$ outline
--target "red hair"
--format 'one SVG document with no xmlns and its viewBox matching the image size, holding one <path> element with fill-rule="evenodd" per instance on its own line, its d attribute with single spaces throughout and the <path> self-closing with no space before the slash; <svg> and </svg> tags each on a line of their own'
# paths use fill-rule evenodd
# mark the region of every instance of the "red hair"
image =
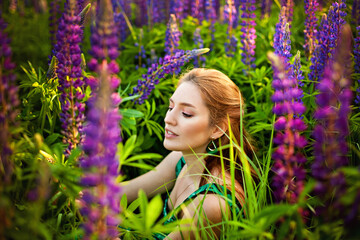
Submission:
<svg viewBox="0 0 360 240">
<path fill-rule="evenodd" d="M 184 75 L 179 81 L 179 85 L 184 82 L 190 82 L 196 85 L 200 91 L 203 99 L 210 112 L 210 126 L 220 126 L 225 123 L 225 126 L 230 125 L 234 139 L 236 139 L 236 143 L 240 145 L 242 137 L 243 148 L 246 155 L 250 158 L 253 156 L 253 150 L 247 133 L 240 121 L 244 102 L 240 91 L 236 84 L 227 76 L 221 72 L 213 69 L 195 68 Z M 244 198 L 242 170 L 238 167 L 241 166 L 240 157 L 241 155 L 239 150 L 234 146 L 234 156 L 236 156 L 235 162 L 237 166 L 235 172 L 235 178 L 236 182 L 235 186 L 236 196 L 242 205 Z M 217 176 L 221 174 L 221 159 L 217 156 L 210 155 L 206 157 L 206 167 L 203 174 L 206 174 L 208 170 L 212 175 Z M 214 141 L 216 146 L 219 147 L 220 143 L 224 146 L 230 143 L 229 134 L 229 129 L 227 129 L 224 135 Z M 229 173 L 230 169 L 230 161 L 226 160 L 230 158 L 230 148 L 226 148 L 222 150 L 225 168 Z M 231 181 L 229 178 L 225 180 L 226 187 L 231 191 Z M 200 185 L 204 185 L 209 179 L 203 178 L 200 183 Z M 243 135 L 241 136 L 241 125 L 243 127 L 242 131 Z M 220 177 L 217 181 L 221 182 L 222 178 Z M 254 171 L 251 167 L 253 173 L 254 175 Z"/>
</svg>

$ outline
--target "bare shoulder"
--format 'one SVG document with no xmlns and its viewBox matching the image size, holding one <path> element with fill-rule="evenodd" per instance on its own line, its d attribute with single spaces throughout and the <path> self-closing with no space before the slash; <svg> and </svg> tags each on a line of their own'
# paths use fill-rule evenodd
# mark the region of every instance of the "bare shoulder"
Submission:
<svg viewBox="0 0 360 240">
<path fill-rule="evenodd" d="M 199 194 L 187 207 L 188 209 L 190 214 L 194 214 L 201 218 L 206 217 L 212 223 L 218 223 L 222 221 L 224 216 L 229 214 L 229 209 L 227 204 L 225 200 L 220 196 L 216 194 Z"/>
<path fill-rule="evenodd" d="M 166 156 L 156 168 L 158 170 L 164 170 L 175 169 L 175 167 L 179 160 L 182 156 L 182 153 L 177 151 L 172 151 Z"/>
</svg>

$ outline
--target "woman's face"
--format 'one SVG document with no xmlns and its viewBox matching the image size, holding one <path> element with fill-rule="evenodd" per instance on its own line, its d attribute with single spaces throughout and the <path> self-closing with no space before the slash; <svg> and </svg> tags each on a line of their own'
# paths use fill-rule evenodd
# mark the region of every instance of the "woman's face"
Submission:
<svg viewBox="0 0 360 240">
<path fill-rule="evenodd" d="M 170 99 L 169 108 L 165 118 L 165 132 L 164 147 L 173 151 L 181 151 L 185 154 L 189 154 L 193 151 L 197 153 L 204 153 L 213 133 L 215 127 L 209 127 L 209 110 L 205 104 L 201 96 L 201 93 L 197 86 L 189 82 L 183 82 L 176 90 Z"/>
</svg>

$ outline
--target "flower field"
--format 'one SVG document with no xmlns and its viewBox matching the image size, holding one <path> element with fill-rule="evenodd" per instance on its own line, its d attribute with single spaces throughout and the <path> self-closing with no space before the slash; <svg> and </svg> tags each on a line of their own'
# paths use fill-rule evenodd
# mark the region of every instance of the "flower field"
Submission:
<svg viewBox="0 0 360 240">
<path fill-rule="evenodd" d="M 254 147 L 254 158 L 247 159 L 259 178 L 255 181 L 250 177 L 250 167 L 243 162 L 236 166 L 243 170 L 245 201 L 242 212 L 223 222 L 222 239 L 360 239 L 360 0 L 156 0 L 7 0 L 0 3 L 0 239 L 106 239 L 153 239 L 154 234 L 167 234 L 178 227 L 189 227 L 181 220 L 165 225 L 161 213 L 164 203 L 164 196 L 157 195 L 149 200 L 141 190 L 138 199 L 129 204 L 122 196 L 122 183 L 152 170 L 169 152 L 162 145 L 164 134 L 164 118 L 169 106 L 169 100 L 182 74 L 195 67 L 214 68 L 224 73 L 238 85 L 244 97 L 245 106 L 242 123 L 249 134 Z M 196 239 L 218 239 L 205 233 L 205 227 L 198 226 L 195 231 Z M 231 143 L 240 148 L 242 143 Z"/>
</svg>

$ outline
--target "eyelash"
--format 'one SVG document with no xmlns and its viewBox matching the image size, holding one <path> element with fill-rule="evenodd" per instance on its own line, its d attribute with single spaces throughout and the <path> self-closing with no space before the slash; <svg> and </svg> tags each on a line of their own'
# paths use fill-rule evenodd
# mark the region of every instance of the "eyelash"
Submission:
<svg viewBox="0 0 360 240">
<path fill-rule="evenodd" d="M 182 112 L 182 113 L 185 118 L 189 118 L 193 116 L 193 115 Z M 169 107 L 168 106 L 168 111 L 170 111 L 174 108 Z"/>
</svg>

